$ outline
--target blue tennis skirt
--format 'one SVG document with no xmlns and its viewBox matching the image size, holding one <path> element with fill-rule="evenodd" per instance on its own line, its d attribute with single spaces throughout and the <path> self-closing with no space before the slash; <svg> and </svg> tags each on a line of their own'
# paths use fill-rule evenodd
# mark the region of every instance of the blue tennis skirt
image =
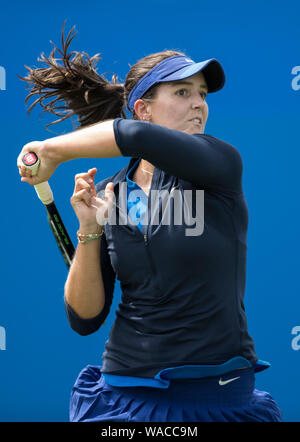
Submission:
<svg viewBox="0 0 300 442">
<path fill-rule="evenodd" d="M 163 389 L 148 387 L 119 387 L 111 386 L 105 382 L 100 366 L 87 365 L 80 373 L 71 392 L 70 409 L 70 422 L 97 422 L 101 421 L 130 422 L 281 422 L 281 411 L 276 403 L 269 393 L 255 389 L 255 376 L 253 368 L 249 368 L 233 371 L 225 375 L 195 379 L 181 379 L 171 380 L 169 388 Z"/>
</svg>

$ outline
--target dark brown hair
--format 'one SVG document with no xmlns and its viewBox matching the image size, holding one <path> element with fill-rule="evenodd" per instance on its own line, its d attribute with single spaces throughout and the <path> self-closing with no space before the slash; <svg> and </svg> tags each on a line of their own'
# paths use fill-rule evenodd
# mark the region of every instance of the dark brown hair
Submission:
<svg viewBox="0 0 300 442">
<path fill-rule="evenodd" d="M 46 64 L 46 67 L 35 68 L 25 67 L 28 71 L 28 75 L 24 77 L 19 76 L 20 79 L 26 81 L 31 89 L 25 100 L 26 105 L 31 97 L 37 97 L 27 110 L 28 114 L 39 103 L 43 109 L 41 113 L 48 112 L 60 118 L 49 124 L 45 127 L 61 122 L 74 115 L 78 117 L 79 128 L 102 121 L 119 117 L 127 118 L 124 108 L 126 106 L 128 110 L 127 101 L 130 91 L 142 77 L 158 63 L 166 58 L 176 55 L 186 55 L 172 50 L 167 50 L 149 55 L 139 60 L 136 64 L 132 66 L 126 77 L 124 84 L 118 82 L 118 78 L 114 73 L 110 83 L 103 74 L 99 75 L 96 70 L 96 65 L 101 58 L 99 53 L 91 57 L 86 53 L 74 51 L 68 52 L 69 46 L 76 34 L 74 25 L 69 32 L 65 40 L 64 35 L 65 22 L 62 29 L 62 51 L 53 43 L 54 48 L 48 58 L 43 52 L 38 61 Z M 143 95 L 143 99 L 154 99 L 158 85 L 155 85 Z M 133 120 L 137 118 L 133 110 Z M 56 56 L 56 50 L 60 56 Z"/>
</svg>

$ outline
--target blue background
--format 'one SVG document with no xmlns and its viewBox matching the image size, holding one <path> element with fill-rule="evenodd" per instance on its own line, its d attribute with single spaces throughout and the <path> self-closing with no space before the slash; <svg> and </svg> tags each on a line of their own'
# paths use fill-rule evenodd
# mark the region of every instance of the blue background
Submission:
<svg viewBox="0 0 300 442">
<path fill-rule="evenodd" d="M 178 49 L 197 61 L 216 57 L 223 65 L 227 79 L 225 88 L 219 93 L 208 95 L 210 113 L 205 131 L 232 144 L 241 152 L 244 165 L 244 190 L 249 209 L 247 280 L 245 301 L 249 330 L 255 341 L 259 358 L 271 362 L 271 368 L 257 375 L 257 388 L 270 392 L 280 405 L 285 421 L 300 421 L 299 351 L 292 349 L 292 328 L 300 324 L 299 309 L 299 209 L 298 176 L 300 155 L 299 144 L 299 114 L 300 92 L 292 88 L 292 67 L 300 65 L 299 26 L 300 5 L 298 1 L 253 1 L 246 5 L 239 1 L 189 2 L 183 3 L 166 0 L 144 2 L 70 1 L 39 4 L 30 0 L 25 3 L 6 2 L 1 6 L 0 31 L 0 64 L 6 70 L 6 90 L 0 90 L 2 163 L 1 276 L 0 325 L 6 329 L 6 350 L 0 350 L 0 421 L 67 421 L 70 391 L 79 372 L 86 364 L 101 364 L 101 355 L 120 300 L 120 289 L 117 283 L 112 310 L 106 324 L 95 334 L 83 338 L 70 329 L 63 307 L 63 290 L 67 269 L 50 232 L 43 207 L 31 186 L 20 182 L 15 160 L 23 145 L 31 141 L 40 140 L 71 131 L 71 121 L 51 127 L 53 132 L 46 131 L 45 124 L 54 120 L 49 116 L 39 117 L 41 107 L 28 116 L 24 104 L 25 84 L 16 77 L 27 73 L 23 65 L 38 66 L 37 58 L 43 51 L 47 56 L 52 49 L 51 40 L 60 45 L 61 28 L 65 18 L 67 31 L 75 24 L 77 33 L 70 49 L 85 51 L 90 55 L 100 52 L 103 56 L 97 67 L 99 73 L 114 72 L 123 80 L 131 65 L 147 54 L 167 49 Z M 128 163 L 128 158 L 78 160 L 61 165 L 50 180 L 60 212 L 75 244 L 78 223 L 69 201 L 72 194 L 75 174 L 96 166 L 99 180 L 111 175 Z"/>
</svg>

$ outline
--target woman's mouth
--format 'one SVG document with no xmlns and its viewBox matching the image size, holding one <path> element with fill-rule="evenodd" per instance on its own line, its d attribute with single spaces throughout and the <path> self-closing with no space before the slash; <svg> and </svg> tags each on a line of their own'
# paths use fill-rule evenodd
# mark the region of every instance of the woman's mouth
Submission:
<svg viewBox="0 0 300 442">
<path fill-rule="evenodd" d="M 195 118 L 191 120 L 189 120 L 199 126 L 201 126 L 201 119 L 199 118 Z"/>
</svg>

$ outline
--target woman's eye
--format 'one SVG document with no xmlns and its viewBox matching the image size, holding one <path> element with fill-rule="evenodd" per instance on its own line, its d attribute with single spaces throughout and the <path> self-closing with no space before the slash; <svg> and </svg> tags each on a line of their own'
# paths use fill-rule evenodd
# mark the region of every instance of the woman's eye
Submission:
<svg viewBox="0 0 300 442">
<path fill-rule="evenodd" d="M 188 96 L 189 91 L 187 89 L 183 88 L 184 89 L 177 90 L 176 93 L 177 95 L 182 96 Z M 204 92 L 200 92 L 200 94 L 203 100 L 205 100 L 207 96 L 206 92 L 202 91 Z"/>
<path fill-rule="evenodd" d="M 181 96 L 185 96 L 187 93 L 187 89 L 181 89 L 177 91 L 176 94 Z"/>
</svg>

